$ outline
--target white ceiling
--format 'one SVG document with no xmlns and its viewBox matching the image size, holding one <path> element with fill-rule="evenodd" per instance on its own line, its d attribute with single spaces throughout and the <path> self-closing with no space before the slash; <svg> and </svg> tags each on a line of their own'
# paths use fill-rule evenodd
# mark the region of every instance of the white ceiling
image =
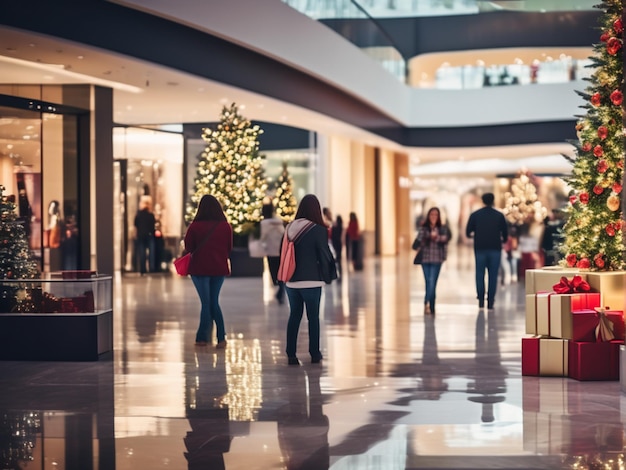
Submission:
<svg viewBox="0 0 626 470">
<path fill-rule="evenodd" d="M 0 28 L 0 84 L 67 84 L 92 83 L 114 88 L 114 118 L 117 124 L 146 125 L 215 122 L 223 106 L 234 102 L 242 106 L 244 115 L 252 120 L 271 122 L 312 130 L 327 135 L 335 135 L 409 153 L 416 164 L 437 161 L 463 162 L 468 160 L 495 159 L 502 162 L 503 168 L 495 168 L 491 161 L 485 167 L 485 174 L 515 171 L 510 168 L 524 166 L 520 158 L 571 153 L 571 145 L 559 144 L 507 147 L 426 149 L 422 148 L 404 148 L 393 142 L 318 113 L 264 96 L 157 65 L 99 49 L 44 36 L 6 28 Z M 553 169 L 559 173 L 568 166 Z"/>
</svg>

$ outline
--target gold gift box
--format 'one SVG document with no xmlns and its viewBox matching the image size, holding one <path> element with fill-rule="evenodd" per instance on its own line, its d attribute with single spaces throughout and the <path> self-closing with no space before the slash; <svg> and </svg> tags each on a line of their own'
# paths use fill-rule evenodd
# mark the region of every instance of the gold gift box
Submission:
<svg viewBox="0 0 626 470">
<path fill-rule="evenodd" d="M 550 311 L 549 320 L 550 324 L 549 333 L 544 333 L 540 332 L 537 334 L 548 334 L 553 337 L 564 339 L 573 339 L 573 314 L 572 301 L 574 296 L 579 294 L 554 294 L 549 298 L 550 306 Z M 593 307 L 583 307 L 581 308 L 593 310 L 597 304 L 592 303 Z M 591 298 L 591 295 L 586 298 Z M 595 300 L 597 303 L 597 296 Z"/>
<path fill-rule="evenodd" d="M 545 335 L 549 335 L 549 330 L 550 326 L 548 320 L 549 297 L 555 294 L 552 292 L 539 292 L 535 294 L 526 294 L 526 334 Z"/>
<path fill-rule="evenodd" d="M 587 273 L 587 280 L 592 290 L 601 293 L 602 306 L 607 307 L 611 310 L 626 310 L 626 271 L 612 271 L 610 272 L 599 272 Z"/>
<path fill-rule="evenodd" d="M 567 377 L 569 372 L 568 365 L 568 340 L 547 338 L 542 338 L 539 342 L 539 372 L 540 376 L 559 376 Z"/>
<path fill-rule="evenodd" d="M 580 275 L 584 281 L 586 279 L 587 273 L 582 273 L 576 268 L 547 267 L 542 269 L 530 269 L 525 271 L 525 288 L 526 294 L 531 294 L 542 291 L 552 291 L 554 285 L 559 283 L 562 276 L 571 279 L 576 275 Z"/>
</svg>

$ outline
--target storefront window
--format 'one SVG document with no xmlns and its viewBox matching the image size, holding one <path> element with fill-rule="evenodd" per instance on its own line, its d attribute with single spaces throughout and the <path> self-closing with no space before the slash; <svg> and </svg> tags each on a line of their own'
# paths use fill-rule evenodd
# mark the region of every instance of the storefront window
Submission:
<svg viewBox="0 0 626 470">
<path fill-rule="evenodd" d="M 0 106 L 0 182 L 5 188 L 5 194 L 15 196 L 19 220 L 24 224 L 33 255 L 39 262 L 41 270 L 47 272 L 69 269 L 77 269 L 79 261 L 78 224 L 78 189 L 77 116 L 48 113 Z"/>
</svg>

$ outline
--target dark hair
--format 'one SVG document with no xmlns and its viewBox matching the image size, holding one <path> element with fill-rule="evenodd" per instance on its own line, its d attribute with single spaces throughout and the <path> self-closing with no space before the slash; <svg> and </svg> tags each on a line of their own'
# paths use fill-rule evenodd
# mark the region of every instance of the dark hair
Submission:
<svg viewBox="0 0 626 470">
<path fill-rule="evenodd" d="M 352 221 L 357 221 L 357 217 L 355 212 L 350 212 L 349 216 L 349 220 Z"/>
<path fill-rule="evenodd" d="M 493 206 L 495 198 L 495 197 L 493 193 L 484 193 L 481 198 L 484 204 L 488 206 Z"/>
<path fill-rule="evenodd" d="M 213 195 L 204 195 L 199 202 L 196 214 L 193 220 L 196 221 L 225 221 L 227 220 L 220 203 Z"/>
<path fill-rule="evenodd" d="M 264 204 L 262 208 L 262 215 L 264 219 L 272 218 L 274 214 L 274 207 L 272 203 L 268 203 L 270 204 Z"/>
<path fill-rule="evenodd" d="M 437 213 L 437 220 L 435 224 L 437 228 L 442 226 L 441 219 L 441 213 L 439 208 L 437 207 L 433 207 L 428 210 L 428 211 L 424 220 L 422 224 L 425 227 L 430 225 L 430 220 L 429 216 L 432 211 L 436 211 Z"/>
<path fill-rule="evenodd" d="M 343 226 L 343 220 L 341 216 L 339 215 L 337 215 L 336 218 L 336 226 L 340 227 L 341 229 Z"/>
<path fill-rule="evenodd" d="M 305 218 L 319 225 L 325 226 L 326 224 L 322 215 L 321 207 L 318 199 L 315 195 L 311 194 L 307 194 L 301 200 L 295 216 L 295 219 Z"/>
</svg>

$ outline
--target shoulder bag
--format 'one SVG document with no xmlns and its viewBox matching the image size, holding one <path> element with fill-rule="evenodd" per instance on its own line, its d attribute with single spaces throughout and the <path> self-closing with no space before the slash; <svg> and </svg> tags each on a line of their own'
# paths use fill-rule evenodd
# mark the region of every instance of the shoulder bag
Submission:
<svg viewBox="0 0 626 470">
<path fill-rule="evenodd" d="M 182 276 L 188 276 L 188 269 L 192 258 L 193 252 L 189 252 L 184 255 L 174 260 L 173 263 L 177 273 Z M 196 248 L 196 250 L 202 246 L 208 239 L 212 233 L 219 223 L 218 221 L 209 231 L 205 237 L 200 244 Z"/>
</svg>

